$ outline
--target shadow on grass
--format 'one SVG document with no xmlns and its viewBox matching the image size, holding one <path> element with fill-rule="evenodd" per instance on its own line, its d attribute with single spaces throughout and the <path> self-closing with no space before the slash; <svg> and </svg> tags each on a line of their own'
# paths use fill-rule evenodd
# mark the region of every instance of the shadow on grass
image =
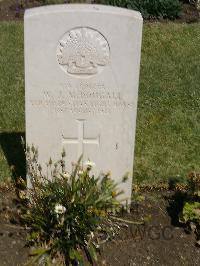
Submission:
<svg viewBox="0 0 200 266">
<path fill-rule="evenodd" d="M 12 178 L 22 177 L 24 179 L 25 179 L 26 175 L 26 162 L 25 155 L 22 143 L 22 137 L 25 141 L 25 133 L 23 132 L 3 132 L 5 133 L 0 133 L 0 144 L 6 158 L 9 166 L 14 169 Z"/>
</svg>

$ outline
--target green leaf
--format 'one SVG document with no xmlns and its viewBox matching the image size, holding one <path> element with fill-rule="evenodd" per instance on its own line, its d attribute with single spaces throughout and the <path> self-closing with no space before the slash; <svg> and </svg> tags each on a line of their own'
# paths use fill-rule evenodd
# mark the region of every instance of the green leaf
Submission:
<svg viewBox="0 0 200 266">
<path fill-rule="evenodd" d="M 49 261 L 49 253 L 45 252 L 46 253 L 41 253 L 34 255 L 34 257 L 26 264 L 25 264 L 26 266 L 41 265 L 41 259 L 43 262 L 42 266 L 43 265 L 50 265 L 48 264 L 44 263 Z"/>
<path fill-rule="evenodd" d="M 92 259 L 92 260 L 97 261 L 97 257 L 96 248 L 92 242 L 88 243 L 88 248 L 87 246 L 89 254 Z"/>
<path fill-rule="evenodd" d="M 71 176 L 72 180 L 72 192 L 74 192 L 75 179 L 77 175 L 77 173 L 79 169 L 81 160 L 82 160 L 83 155 L 81 155 L 79 159 L 73 172 Z"/>
<path fill-rule="evenodd" d="M 51 249 L 40 248 L 38 249 L 36 249 L 32 250 L 30 255 L 34 256 L 38 255 L 42 255 L 49 252 L 50 250 Z"/>
<path fill-rule="evenodd" d="M 78 262 L 82 262 L 83 261 L 83 257 L 82 256 L 81 251 L 79 251 L 75 249 L 70 249 L 69 256 L 71 260 L 77 260 Z"/>
</svg>

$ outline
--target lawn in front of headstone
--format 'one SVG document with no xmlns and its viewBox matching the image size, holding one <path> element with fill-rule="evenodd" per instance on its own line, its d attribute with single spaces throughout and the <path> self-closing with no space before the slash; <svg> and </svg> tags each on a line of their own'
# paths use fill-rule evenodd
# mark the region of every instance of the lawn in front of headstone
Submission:
<svg viewBox="0 0 200 266">
<path fill-rule="evenodd" d="M 159 23 L 151 24 L 144 24 L 141 65 L 136 140 L 134 171 L 134 178 L 142 182 L 158 184 L 161 181 L 165 182 L 170 177 L 183 177 L 189 172 L 193 170 L 199 171 L 198 158 L 200 125 L 199 122 L 200 93 L 199 89 L 200 75 L 199 55 L 200 41 L 200 31 L 199 24 L 179 24 L 169 23 L 163 24 Z M 7 178 L 11 175 L 9 167 L 15 165 L 18 173 L 24 173 L 24 159 L 20 143 L 20 136 L 24 134 L 24 98 L 23 45 L 23 24 L 19 22 L 1 22 L 0 27 L 0 54 L 1 66 L 0 77 L 1 81 L 0 90 L 1 99 L 0 116 L 1 147 L 0 156 L 0 180 Z"/>
</svg>

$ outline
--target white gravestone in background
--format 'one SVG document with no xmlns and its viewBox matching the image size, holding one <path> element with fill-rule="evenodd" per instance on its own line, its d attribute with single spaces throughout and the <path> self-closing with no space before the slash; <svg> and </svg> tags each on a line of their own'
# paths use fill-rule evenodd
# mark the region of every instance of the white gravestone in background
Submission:
<svg viewBox="0 0 200 266">
<path fill-rule="evenodd" d="M 109 6 L 93 5 L 71 5 L 57 5 L 30 9 L 25 12 L 25 79 L 26 101 L 26 140 L 29 145 L 33 144 L 39 151 L 39 160 L 43 168 L 50 157 L 55 161 L 59 158 L 64 147 L 66 154 L 66 170 L 71 171 L 71 162 L 76 162 L 83 153 L 83 161 L 89 160 L 96 162 L 95 174 L 111 171 L 111 177 L 119 182 L 123 175 L 128 172 L 130 177 L 127 183 L 121 185 L 126 197 L 131 198 L 132 175 L 134 154 L 134 142 L 135 136 L 140 56 L 143 20 L 139 12 Z"/>
</svg>

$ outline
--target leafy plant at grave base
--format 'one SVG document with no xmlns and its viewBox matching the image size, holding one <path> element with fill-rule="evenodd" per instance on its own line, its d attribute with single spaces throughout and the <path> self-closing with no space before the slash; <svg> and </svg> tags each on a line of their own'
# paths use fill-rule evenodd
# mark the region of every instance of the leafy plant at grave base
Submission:
<svg viewBox="0 0 200 266">
<path fill-rule="evenodd" d="M 182 7 L 182 6 L 179 0 L 104 0 L 105 4 L 107 4 L 120 7 L 132 9 L 139 11 L 145 19 L 159 18 L 163 18 L 174 19 L 178 17 L 179 17 Z"/>
<path fill-rule="evenodd" d="M 67 2 L 68 1 L 62 0 L 39 0 L 39 2 L 43 5 L 59 4 L 63 4 Z"/>
<path fill-rule="evenodd" d="M 87 258 L 91 264 L 98 259 L 96 252 L 100 245 L 118 233 L 121 224 L 123 220 L 117 217 L 114 213 L 120 210 L 121 205 L 117 198 L 122 192 L 117 190 L 117 184 L 109 177 L 109 173 L 97 178 L 90 173 L 94 163 L 87 161 L 85 168 L 81 167 L 81 157 L 78 162 L 73 166 L 73 170 L 71 174 L 65 172 L 65 166 L 64 162 L 65 152 L 62 152 L 61 160 L 53 164 L 51 158 L 47 165 L 47 173 L 45 177 L 42 173 L 42 168 L 38 163 L 38 151 L 33 147 L 27 147 L 26 155 L 27 161 L 27 170 L 28 174 L 31 178 L 32 188 L 27 190 L 30 198 L 26 212 L 23 216 L 28 228 L 30 228 L 29 241 L 36 247 L 32 253 L 33 257 L 28 265 L 41 265 L 49 265 L 54 262 L 57 265 L 73 265 L 76 263 L 82 263 Z M 122 182 L 127 181 L 127 176 L 123 176 Z M 50 182 L 49 178 L 53 179 Z"/>
<path fill-rule="evenodd" d="M 190 4 L 196 6 L 199 10 L 200 4 L 200 0 L 188 0 Z"/>
<path fill-rule="evenodd" d="M 184 204 L 183 209 L 179 216 L 179 221 L 182 223 L 186 224 L 187 228 L 191 230 L 196 233 L 197 239 L 197 244 L 200 245 L 200 174 L 195 173 L 191 173 L 188 177 L 188 185 L 189 189 L 187 201 Z"/>
<path fill-rule="evenodd" d="M 69 3 L 67 4 L 72 3 L 88 3 L 88 1 L 86 0 L 39 0 L 39 1 L 42 5 L 46 5 L 59 4 L 64 4 Z"/>
<path fill-rule="evenodd" d="M 136 181 L 134 185 L 133 183 L 132 196 L 132 201 L 137 204 L 138 203 L 142 202 L 146 199 L 145 198 L 142 194 L 140 190 L 140 187 L 138 183 Z"/>
</svg>

